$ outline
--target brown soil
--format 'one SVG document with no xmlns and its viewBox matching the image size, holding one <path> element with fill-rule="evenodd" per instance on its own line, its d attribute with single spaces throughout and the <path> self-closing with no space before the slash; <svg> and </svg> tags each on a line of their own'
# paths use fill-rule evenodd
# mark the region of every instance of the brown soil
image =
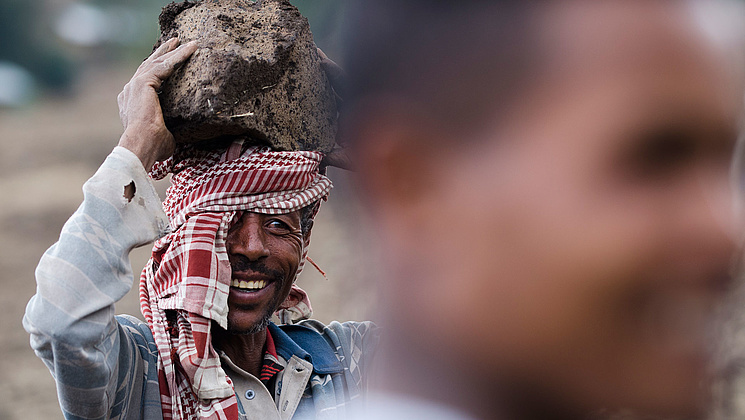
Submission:
<svg viewBox="0 0 745 420">
<path fill-rule="evenodd" d="M 179 143 L 191 143 L 231 136 L 243 136 L 267 143 L 280 150 L 316 150 L 328 152 L 333 148 L 336 134 L 336 100 L 321 66 L 307 19 L 286 0 L 206 0 L 196 3 L 173 3 L 165 7 L 160 17 L 161 37 L 157 45 L 177 35 L 183 42 L 197 40 L 199 48 L 192 58 L 165 83 L 160 97 L 167 125 Z"/>
</svg>

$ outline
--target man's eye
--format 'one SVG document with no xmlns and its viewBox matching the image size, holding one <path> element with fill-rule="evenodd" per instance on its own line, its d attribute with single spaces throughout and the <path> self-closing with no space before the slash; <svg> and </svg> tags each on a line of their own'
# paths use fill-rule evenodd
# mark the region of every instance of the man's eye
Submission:
<svg viewBox="0 0 745 420">
<path fill-rule="evenodd" d="M 284 230 L 288 231 L 291 230 L 290 226 L 284 222 L 283 221 L 274 219 L 275 220 L 271 220 L 267 223 L 267 227 L 274 230 Z"/>
<path fill-rule="evenodd" d="M 632 162 L 639 175 L 661 175 L 680 167 L 694 159 L 698 151 L 698 145 L 696 139 L 686 132 L 673 130 L 659 130 L 646 134 L 637 145 L 636 149 L 632 155 Z"/>
</svg>

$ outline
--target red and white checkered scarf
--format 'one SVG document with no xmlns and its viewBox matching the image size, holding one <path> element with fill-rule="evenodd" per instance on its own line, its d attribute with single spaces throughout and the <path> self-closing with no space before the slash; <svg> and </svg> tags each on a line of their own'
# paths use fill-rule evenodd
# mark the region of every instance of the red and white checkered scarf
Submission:
<svg viewBox="0 0 745 420">
<path fill-rule="evenodd" d="M 163 419 L 239 419 L 237 403 L 232 384 L 222 368 L 219 357 L 211 342 L 212 321 L 227 329 L 228 296 L 232 276 L 226 246 L 227 233 L 237 212 L 246 211 L 267 214 L 283 214 L 298 210 L 327 197 L 332 185 L 328 178 L 318 172 L 323 154 L 315 152 L 277 152 L 265 147 L 244 148 L 242 142 L 235 142 L 224 152 L 192 151 L 191 156 L 174 164 L 172 159 L 156 166 L 150 176 L 160 179 L 173 172 L 172 185 L 163 204 L 170 221 L 171 233 L 155 242 L 151 259 L 143 271 L 140 283 L 140 298 L 141 310 L 153 332 L 159 355 L 158 363 Z M 293 285 L 293 295 L 302 302 L 294 308 L 282 308 L 298 317 L 309 317 L 310 305 L 305 292 Z M 298 275 L 303 268 L 309 240 L 309 233 L 304 243 Z"/>
</svg>

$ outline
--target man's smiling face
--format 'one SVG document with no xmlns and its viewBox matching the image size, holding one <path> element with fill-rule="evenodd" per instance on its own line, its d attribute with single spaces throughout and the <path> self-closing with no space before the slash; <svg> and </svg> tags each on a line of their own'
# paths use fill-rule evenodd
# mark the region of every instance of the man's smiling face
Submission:
<svg viewBox="0 0 745 420">
<path fill-rule="evenodd" d="M 249 334 L 264 331 L 272 315 L 289 294 L 302 256 L 303 242 L 303 233 L 301 227 L 301 209 L 290 213 L 279 215 L 269 215 L 247 212 L 243 213 L 228 233 L 227 246 L 232 272 L 232 279 L 228 303 L 228 331 L 237 334 Z"/>
</svg>

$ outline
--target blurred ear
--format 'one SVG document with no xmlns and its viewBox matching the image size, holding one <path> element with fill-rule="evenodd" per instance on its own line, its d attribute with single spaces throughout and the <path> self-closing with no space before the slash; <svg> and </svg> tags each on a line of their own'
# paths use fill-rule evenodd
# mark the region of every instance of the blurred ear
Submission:
<svg viewBox="0 0 745 420">
<path fill-rule="evenodd" d="M 432 170 L 438 153 L 438 142 L 434 136 L 432 127 L 411 104 L 398 102 L 393 99 L 381 98 L 373 102 L 368 102 L 359 109 L 353 127 L 354 147 L 353 158 L 358 169 L 363 188 L 375 209 L 390 212 L 405 212 L 416 211 L 423 203 L 433 185 L 436 172 Z"/>
</svg>

